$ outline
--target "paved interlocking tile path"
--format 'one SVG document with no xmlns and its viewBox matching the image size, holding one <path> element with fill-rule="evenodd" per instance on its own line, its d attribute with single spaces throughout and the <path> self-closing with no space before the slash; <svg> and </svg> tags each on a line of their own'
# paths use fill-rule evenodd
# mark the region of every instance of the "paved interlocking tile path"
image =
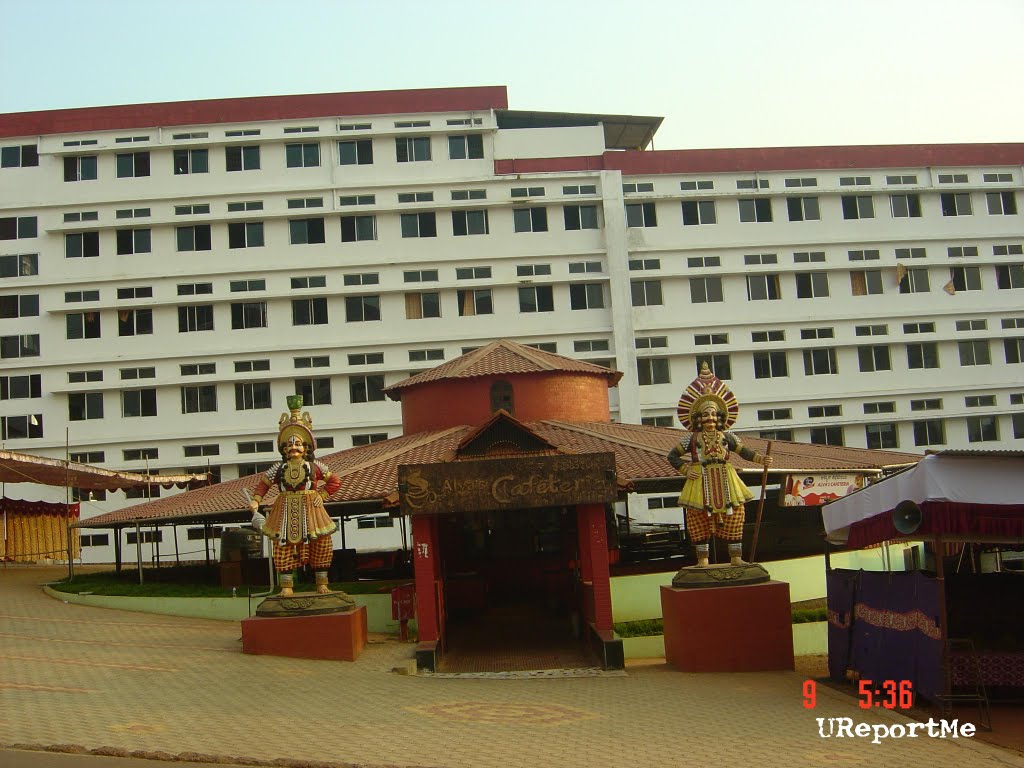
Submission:
<svg viewBox="0 0 1024 768">
<path fill-rule="evenodd" d="M 530 678 L 411 676 L 392 673 L 412 658 L 412 646 L 390 641 L 371 643 L 355 664 L 242 655 L 239 624 L 132 613 L 67 604 L 44 595 L 37 585 L 60 576 L 59 569 L 11 567 L 0 571 L 0 745 L 71 745 L 115 753 L 142 753 L 182 759 L 243 758 L 266 764 L 282 759 L 343 765 L 449 768 L 590 768 L 596 765 L 687 767 L 752 764 L 765 768 L 899 765 L 903 768 L 1024 768 L 1024 756 L 967 739 L 903 738 L 872 744 L 870 738 L 820 738 L 816 718 L 844 717 L 873 726 L 907 724 L 899 715 L 859 709 L 853 699 L 820 685 L 815 710 L 802 707 L 801 677 L 791 672 L 704 675 L 681 673 L 665 665 L 637 666 L 624 675 Z"/>
</svg>

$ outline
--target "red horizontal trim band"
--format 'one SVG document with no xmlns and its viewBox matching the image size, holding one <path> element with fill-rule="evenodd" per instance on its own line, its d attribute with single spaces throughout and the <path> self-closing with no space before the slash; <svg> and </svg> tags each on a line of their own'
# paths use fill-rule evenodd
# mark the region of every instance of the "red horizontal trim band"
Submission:
<svg viewBox="0 0 1024 768">
<path fill-rule="evenodd" d="M 938 534 L 952 538 L 959 536 L 990 536 L 1024 538 L 1024 504 L 1002 505 L 987 505 L 961 502 L 925 501 L 920 506 L 922 510 L 922 521 L 920 526 L 911 536 L 897 531 L 892 520 L 892 509 L 854 523 L 850 526 L 847 545 L 851 549 L 861 548 L 887 540 L 902 538 L 913 539 L 914 535 Z"/>
<path fill-rule="evenodd" d="M 495 173 L 502 174 L 594 170 L 618 170 L 629 176 L 643 175 L 804 170 L 850 170 L 892 168 L 989 166 L 1014 166 L 1024 164 L 1024 143 L 988 144 L 896 145 L 813 147 L 628 151 L 607 151 L 600 157 L 521 158 L 495 161 Z"/>
<path fill-rule="evenodd" d="M 134 129 L 168 126 L 200 125 L 325 117 L 507 109 L 507 90 L 504 86 L 400 90 L 236 98 L 53 110 L 0 114 L 0 137 L 19 137 L 91 131 Z"/>
</svg>

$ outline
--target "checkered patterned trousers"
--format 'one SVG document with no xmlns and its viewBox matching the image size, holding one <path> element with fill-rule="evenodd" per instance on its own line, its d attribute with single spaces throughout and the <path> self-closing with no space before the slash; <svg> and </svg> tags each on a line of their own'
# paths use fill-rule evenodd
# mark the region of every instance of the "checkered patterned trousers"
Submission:
<svg viewBox="0 0 1024 768">
<path fill-rule="evenodd" d="M 304 541 L 296 544 L 275 544 L 273 558 L 276 570 L 280 573 L 289 572 L 307 563 L 315 570 L 327 570 L 331 565 L 333 553 L 332 537 L 328 535 L 319 537 L 308 543 Z"/>
<path fill-rule="evenodd" d="M 745 516 L 744 507 L 735 508 L 732 515 L 723 514 L 719 523 L 719 515 L 715 513 L 709 516 L 705 511 L 689 509 L 685 510 L 685 517 L 686 525 L 691 541 L 695 543 L 704 543 L 714 536 L 720 539 L 731 542 L 742 542 L 743 527 Z"/>
</svg>

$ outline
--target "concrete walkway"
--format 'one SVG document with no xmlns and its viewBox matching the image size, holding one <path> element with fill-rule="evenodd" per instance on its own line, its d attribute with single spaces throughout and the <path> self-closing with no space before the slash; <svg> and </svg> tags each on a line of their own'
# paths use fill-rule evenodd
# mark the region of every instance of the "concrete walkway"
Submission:
<svg viewBox="0 0 1024 768">
<path fill-rule="evenodd" d="M 819 685 L 816 709 L 802 707 L 801 677 L 791 672 L 701 675 L 680 673 L 662 664 L 630 668 L 628 675 L 554 679 L 457 679 L 399 675 L 390 671 L 411 659 L 411 647 L 391 641 L 372 643 L 355 664 L 242 655 L 238 624 L 132 613 L 66 604 L 45 596 L 37 585 L 63 575 L 58 568 L 12 567 L 0 571 L 0 747 L 71 745 L 118 754 L 198 761 L 250 760 L 254 764 L 321 764 L 449 768 L 588 768 L 602 764 L 670 767 L 754 764 L 761 768 L 899 765 L 903 768 L 1024 766 L 1023 756 L 969 739 L 903 738 L 872 744 L 870 738 L 820 738 L 815 717 L 844 717 L 872 725 L 907 724 L 909 720 L 882 710 L 860 710 L 853 699 Z"/>
</svg>

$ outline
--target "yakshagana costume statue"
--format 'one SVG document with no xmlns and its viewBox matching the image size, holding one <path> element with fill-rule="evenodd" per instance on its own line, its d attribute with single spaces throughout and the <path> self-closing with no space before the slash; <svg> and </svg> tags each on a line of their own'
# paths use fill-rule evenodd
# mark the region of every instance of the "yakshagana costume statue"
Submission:
<svg viewBox="0 0 1024 768">
<path fill-rule="evenodd" d="M 684 510 L 686 525 L 690 538 L 696 544 L 698 566 L 707 567 L 709 558 L 709 539 L 715 536 L 728 542 L 730 560 L 733 565 L 742 564 L 742 534 L 745 517 L 744 504 L 754 497 L 727 459 L 732 451 L 746 460 L 768 466 L 772 460 L 744 446 L 739 438 L 727 430 L 735 423 L 739 409 L 735 396 L 724 383 L 710 372 L 705 362 L 697 378 L 690 384 L 679 400 L 677 411 L 680 421 L 692 431 L 668 455 L 668 460 L 676 470 L 685 475 L 685 482 L 678 503 Z"/>
<path fill-rule="evenodd" d="M 282 414 L 279 423 L 278 445 L 283 460 L 275 463 L 262 475 L 253 494 L 250 509 L 254 514 L 252 524 L 273 540 L 275 568 L 280 575 L 281 596 L 293 595 L 293 570 L 308 563 L 315 571 L 317 593 L 329 593 L 328 572 L 333 554 L 331 535 L 337 530 L 337 525 L 328 514 L 323 501 L 340 488 L 340 479 L 322 463 L 314 459 L 315 440 L 312 434 L 312 421 L 308 411 L 299 415 L 302 404 L 301 396 L 288 397 L 289 413 Z M 259 505 L 271 488 L 277 488 L 278 494 L 266 518 L 259 511 Z"/>
</svg>

